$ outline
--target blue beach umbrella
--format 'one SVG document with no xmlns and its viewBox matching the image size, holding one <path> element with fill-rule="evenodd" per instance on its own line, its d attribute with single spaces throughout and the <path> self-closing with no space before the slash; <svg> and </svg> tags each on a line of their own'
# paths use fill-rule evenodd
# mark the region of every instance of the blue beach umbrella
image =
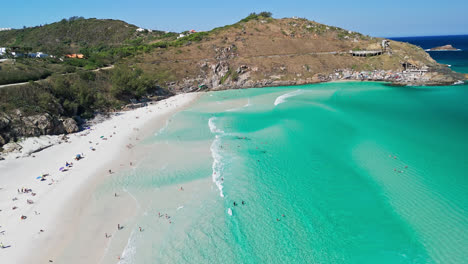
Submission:
<svg viewBox="0 0 468 264">
<path fill-rule="evenodd" d="M 61 171 L 65 170 L 64 169 L 64 167 L 62 167 L 58 170 Z"/>
</svg>

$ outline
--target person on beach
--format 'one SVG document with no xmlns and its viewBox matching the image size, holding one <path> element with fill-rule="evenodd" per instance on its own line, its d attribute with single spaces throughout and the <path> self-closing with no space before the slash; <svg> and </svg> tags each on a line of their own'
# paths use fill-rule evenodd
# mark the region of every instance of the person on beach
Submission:
<svg viewBox="0 0 468 264">
<path fill-rule="evenodd" d="M 120 224 L 118 224 L 118 230 L 122 229 L 121 228 Z"/>
<path fill-rule="evenodd" d="M 140 227 L 139 226 L 139 231 L 142 232 L 142 228 Z"/>
</svg>

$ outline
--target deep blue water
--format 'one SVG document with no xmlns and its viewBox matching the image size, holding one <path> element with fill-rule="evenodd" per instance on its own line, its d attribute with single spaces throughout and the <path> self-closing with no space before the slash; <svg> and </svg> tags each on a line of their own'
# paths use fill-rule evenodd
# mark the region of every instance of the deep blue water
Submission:
<svg viewBox="0 0 468 264">
<path fill-rule="evenodd" d="M 434 36 L 412 37 L 406 37 L 392 38 L 390 39 L 398 41 L 407 42 L 421 47 L 424 49 L 428 49 L 449 44 L 458 49 L 462 49 L 459 51 L 431 51 L 427 52 L 431 55 L 431 57 L 440 63 L 451 65 L 452 70 L 463 73 L 468 73 L 468 35 L 454 35 L 452 36 Z"/>
</svg>

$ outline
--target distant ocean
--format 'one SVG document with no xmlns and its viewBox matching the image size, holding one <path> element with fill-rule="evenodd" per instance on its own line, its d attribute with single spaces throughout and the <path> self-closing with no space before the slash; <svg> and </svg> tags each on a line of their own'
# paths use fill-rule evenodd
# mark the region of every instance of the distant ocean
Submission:
<svg viewBox="0 0 468 264">
<path fill-rule="evenodd" d="M 132 232 L 120 263 L 382 263 L 468 263 L 468 85 L 428 87 L 395 87 L 376 82 L 342 82 L 288 87 L 233 90 L 206 93 L 191 107 L 171 117 L 166 126 L 142 142 L 149 152 L 136 168 L 113 177 L 99 189 L 97 195 L 112 196 L 115 190 L 124 190 L 138 201 L 138 214 L 130 228 L 144 227 L 144 232 Z M 462 72 L 468 72 L 467 36 L 423 37 L 398 39 L 428 48 L 448 44 L 463 50 L 455 52 L 431 52 L 432 57 Z M 178 187 L 183 185 L 186 193 L 197 186 L 196 194 L 189 199 L 182 199 Z M 170 220 L 158 216 L 158 212 L 169 213 Z M 109 256 L 108 262 L 112 264 L 116 256 Z M 172 206 L 171 200 L 180 199 Z"/>
<path fill-rule="evenodd" d="M 427 52 L 431 55 L 431 57 L 440 63 L 451 65 L 452 70 L 463 73 L 468 73 L 468 35 L 456 35 L 454 36 L 437 36 L 415 37 L 409 37 L 391 38 L 392 40 L 407 42 L 421 47 L 426 50 L 432 48 L 449 44 L 461 51 L 431 51 Z"/>
</svg>

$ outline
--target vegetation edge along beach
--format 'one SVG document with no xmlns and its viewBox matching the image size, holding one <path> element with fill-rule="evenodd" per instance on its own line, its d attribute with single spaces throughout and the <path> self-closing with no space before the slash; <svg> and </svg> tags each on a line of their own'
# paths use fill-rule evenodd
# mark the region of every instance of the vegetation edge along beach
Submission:
<svg viewBox="0 0 468 264">
<path fill-rule="evenodd" d="M 188 31 L 180 33 L 157 31 L 142 29 L 118 20 L 71 18 L 47 25 L 0 32 L 0 46 L 6 46 L 5 60 L 0 64 L 0 83 L 30 81 L 21 85 L 0 87 L 0 146 L 17 141 L 23 137 L 77 132 L 85 121 L 99 113 L 116 111 L 126 105 L 160 99 L 183 92 L 291 85 L 326 82 L 336 80 L 354 80 L 385 81 L 400 85 L 441 85 L 452 84 L 464 80 L 466 76 L 453 72 L 446 66 L 436 63 L 423 49 L 410 44 L 367 36 L 351 31 L 299 18 L 274 19 L 269 11 L 251 14 L 237 23 L 204 32 Z M 79 59 L 75 54 L 83 54 Z M 46 77 L 43 81 L 33 81 Z M 15 146 L 7 146 L 8 150 Z"/>
</svg>

